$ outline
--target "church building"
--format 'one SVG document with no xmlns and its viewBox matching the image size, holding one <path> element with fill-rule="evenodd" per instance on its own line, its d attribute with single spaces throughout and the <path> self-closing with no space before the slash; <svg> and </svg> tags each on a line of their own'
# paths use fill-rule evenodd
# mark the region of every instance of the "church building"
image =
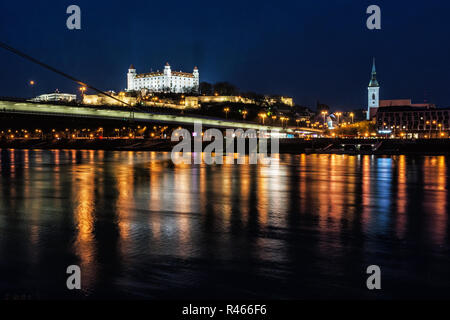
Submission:
<svg viewBox="0 0 450 320">
<path fill-rule="evenodd" d="M 371 79 L 368 88 L 368 103 L 367 116 L 367 120 L 370 120 L 375 116 L 378 109 L 380 105 L 379 95 L 379 91 L 380 87 L 376 77 L 376 71 L 375 60 L 374 58 L 372 68 Z"/>
</svg>

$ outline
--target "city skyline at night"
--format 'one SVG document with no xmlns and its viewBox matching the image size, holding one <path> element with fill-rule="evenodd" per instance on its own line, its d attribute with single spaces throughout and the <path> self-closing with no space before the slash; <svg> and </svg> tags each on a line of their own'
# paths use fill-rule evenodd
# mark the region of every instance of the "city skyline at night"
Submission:
<svg viewBox="0 0 450 320">
<path fill-rule="evenodd" d="M 80 0 L 79 4 L 83 9 L 81 30 L 69 30 L 63 26 L 67 17 L 63 3 L 29 5 L 33 10 L 21 11 L 22 21 L 10 21 L 20 10 L 17 4 L 9 2 L 0 4 L 0 10 L 5 13 L 3 40 L 17 48 L 105 90 L 124 90 L 127 85 L 123 75 L 131 62 L 149 71 L 157 61 L 173 61 L 173 69 L 177 70 L 196 65 L 202 70 L 202 81 L 213 82 L 228 81 L 244 91 L 292 96 L 298 104 L 314 107 L 317 101 L 345 110 L 366 107 L 365 92 L 359 88 L 366 80 L 372 58 L 376 56 L 385 95 L 397 99 L 409 97 L 418 102 L 432 102 L 440 106 L 448 106 L 450 101 L 445 85 L 450 79 L 450 71 L 445 61 L 450 49 L 447 41 L 440 41 L 448 35 L 448 29 L 437 25 L 449 5 L 439 1 L 431 1 L 426 5 L 419 1 L 409 1 L 405 11 L 405 2 L 378 2 L 382 9 L 382 30 L 369 30 L 364 26 L 368 16 L 365 11 L 369 3 L 364 1 L 355 6 L 351 1 L 336 3 L 325 1 L 316 4 L 281 2 L 275 8 L 267 2 L 230 3 L 219 10 L 197 1 L 190 6 L 180 3 L 167 11 L 158 4 L 135 1 L 122 3 L 112 1 L 106 6 Z M 5 52 L 0 52 L 0 60 L 7 62 L 3 73 L 7 79 L 0 88 L 0 95 L 30 97 L 29 79 L 36 81 L 35 91 L 40 94 L 52 92 L 57 88 L 63 92 L 73 93 L 77 88 L 64 80 Z M 233 24 L 227 24 L 226 16 L 233 16 Z M 48 18 L 40 19 L 44 11 Z M 35 32 L 39 32 L 40 37 L 34 37 Z"/>
<path fill-rule="evenodd" d="M 450 90 L 449 1 L 360 0 L 184 2 L 72 0 L 35 2 L 0 1 L 0 306 L 19 306 L 10 300 L 45 301 L 26 308 L 37 314 L 36 306 L 51 307 L 70 300 L 69 310 L 81 310 L 71 302 L 92 306 L 92 302 L 111 303 L 114 311 L 124 308 L 129 316 L 143 305 L 146 316 L 168 319 L 296 319 L 311 312 L 330 310 L 336 318 L 337 309 L 360 318 L 379 310 L 382 301 L 412 311 L 403 301 L 443 301 L 447 307 L 450 296 Z M 356 311 L 364 301 L 374 301 L 362 312 Z M 435 305 L 426 304 L 427 312 L 435 312 Z"/>
</svg>

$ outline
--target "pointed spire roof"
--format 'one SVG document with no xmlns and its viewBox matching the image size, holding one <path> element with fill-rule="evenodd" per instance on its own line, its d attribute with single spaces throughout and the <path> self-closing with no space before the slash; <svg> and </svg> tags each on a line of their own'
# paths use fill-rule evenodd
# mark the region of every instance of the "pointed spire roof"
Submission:
<svg viewBox="0 0 450 320">
<path fill-rule="evenodd" d="M 135 69 L 134 65 L 132 63 L 129 68 L 130 69 Z"/>
<path fill-rule="evenodd" d="M 376 71 L 375 58 L 373 58 L 373 63 L 371 75 L 371 80 L 369 84 L 369 87 L 379 87 L 379 84 L 376 78 Z"/>
</svg>

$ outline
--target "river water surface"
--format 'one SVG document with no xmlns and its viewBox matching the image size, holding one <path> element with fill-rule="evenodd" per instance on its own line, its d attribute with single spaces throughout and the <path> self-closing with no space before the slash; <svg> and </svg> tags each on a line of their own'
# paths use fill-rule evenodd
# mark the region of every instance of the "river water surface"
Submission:
<svg viewBox="0 0 450 320">
<path fill-rule="evenodd" d="M 226 299 L 405 298 L 450 298 L 449 201 L 449 158 L 442 156 L 415 156 L 280 155 L 280 165 L 172 165 L 169 153 L 56 150 L 1 150 L 0 207 L 0 299 L 18 295 L 30 298 L 55 298 Z M 82 275 L 82 290 L 74 292 L 66 289 L 66 267 L 79 264 Z M 369 291 L 366 286 L 368 265 L 380 265 L 382 276 L 381 291 Z"/>
</svg>

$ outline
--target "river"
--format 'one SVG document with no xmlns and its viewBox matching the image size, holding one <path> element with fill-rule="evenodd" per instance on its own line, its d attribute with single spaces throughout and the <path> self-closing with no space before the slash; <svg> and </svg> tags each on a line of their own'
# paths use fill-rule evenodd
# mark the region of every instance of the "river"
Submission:
<svg viewBox="0 0 450 320">
<path fill-rule="evenodd" d="M 281 154 L 279 165 L 172 165 L 170 153 L 73 150 L 3 150 L 1 154 L 0 203 L 0 298 L 21 297 L 35 299 L 59 298 L 192 299 L 367 299 L 450 298 L 449 201 L 449 158 L 444 156 L 373 156 Z M 69 291 L 66 286 L 68 265 L 78 265 L 81 271 L 82 289 Z M 368 290 L 366 267 L 377 264 L 381 270 L 381 290 Z"/>
</svg>

